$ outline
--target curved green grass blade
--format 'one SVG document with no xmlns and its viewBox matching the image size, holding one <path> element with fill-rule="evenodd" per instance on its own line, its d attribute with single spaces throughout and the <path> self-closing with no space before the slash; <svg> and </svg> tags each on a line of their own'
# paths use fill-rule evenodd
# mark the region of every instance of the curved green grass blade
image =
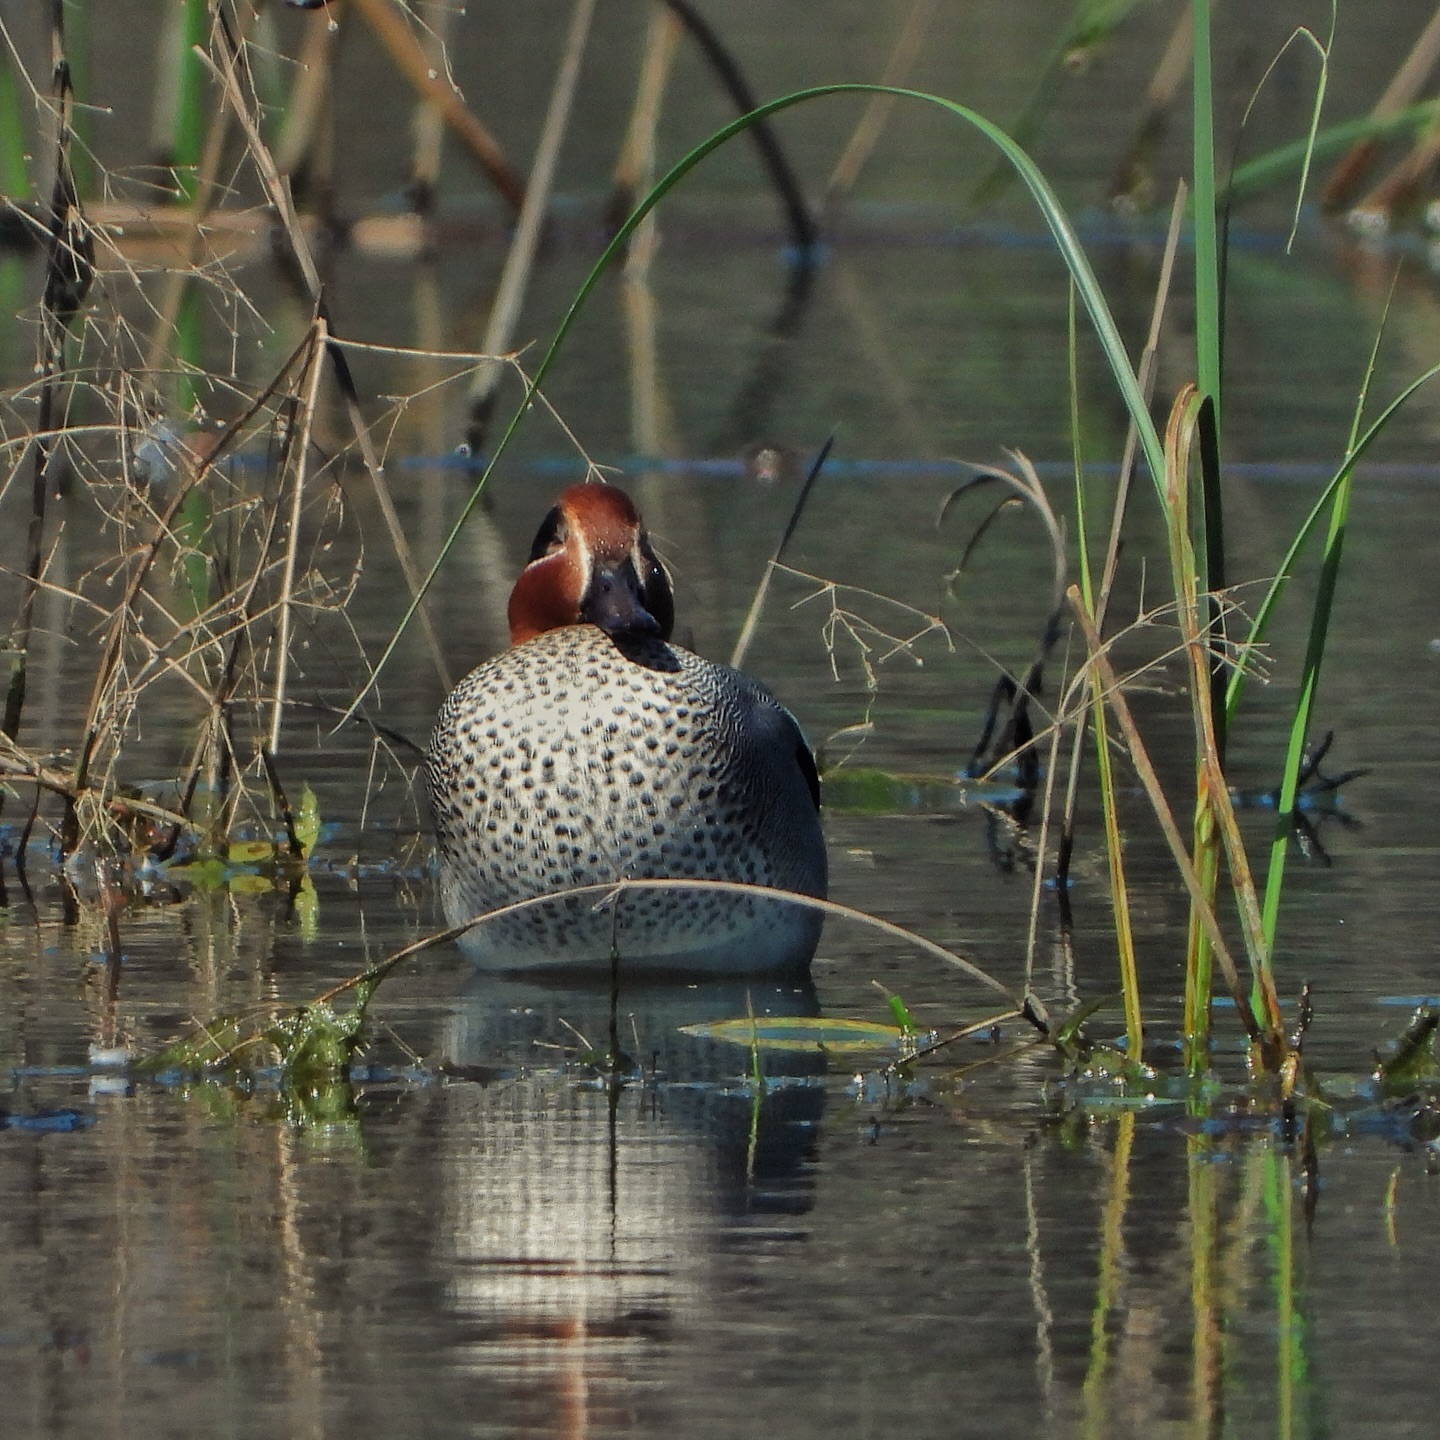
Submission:
<svg viewBox="0 0 1440 1440">
<path fill-rule="evenodd" d="M 610 266 L 644 218 L 702 160 L 755 123 L 794 106 L 827 97 L 886 95 L 935 105 L 972 126 L 993 143 L 1009 161 L 1034 200 L 1071 275 L 1136 429 L 1152 479 L 1163 502 L 1163 449 L 1123 341 L 1090 263 L 1061 203 L 1035 163 L 1000 127 L 966 106 L 936 95 L 900 87 L 854 83 L 811 87 L 771 101 L 719 129 L 675 164 L 639 203 L 598 258 L 570 304 L 490 458 L 396 630 L 375 665 L 370 678 L 338 722 L 337 728 L 352 717 L 398 646 L 405 631 L 543 384 L 578 316 Z"/>
</svg>

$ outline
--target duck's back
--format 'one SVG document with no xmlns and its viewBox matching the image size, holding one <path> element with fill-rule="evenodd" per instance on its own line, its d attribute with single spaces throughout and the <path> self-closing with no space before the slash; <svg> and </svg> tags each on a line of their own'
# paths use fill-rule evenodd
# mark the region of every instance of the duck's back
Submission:
<svg viewBox="0 0 1440 1440">
<path fill-rule="evenodd" d="M 826 866 L 813 761 L 794 718 L 757 681 L 655 639 L 618 643 L 591 624 L 548 631 L 500 654 L 468 675 L 445 702 L 433 736 L 426 770 L 439 845 L 443 904 L 450 924 L 551 891 L 626 878 L 721 879 L 824 896 Z M 596 896 L 544 905 L 474 927 L 462 943 L 475 960 L 496 966 L 583 965 L 608 959 L 613 943 L 624 960 L 644 965 L 727 971 L 797 968 L 808 962 L 818 939 L 820 916 L 798 906 L 716 891 L 628 891 L 614 908 L 598 908 Z"/>
</svg>

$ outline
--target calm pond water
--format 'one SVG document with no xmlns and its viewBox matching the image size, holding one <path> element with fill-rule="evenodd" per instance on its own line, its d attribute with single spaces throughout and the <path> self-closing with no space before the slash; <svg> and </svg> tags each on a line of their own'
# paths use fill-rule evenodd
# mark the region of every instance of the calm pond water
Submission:
<svg viewBox="0 0 1440 1440">
<path fill-rule="evenodd" d="M 399 741 L 329 727 L 397 622 L 404 586 L 363 473 L 346 473 L 316 540 L 317 564 L 356 581 L 348 606 L 306 622 L 279 763 L 292 793 L 310 784 L 327 827 L 307 890 L 294 898 L 261 881 L 164 883 L 124 911 L 118 996 L 106 1001 L 104 916 L 84 875 L 77 907 L 50 866 L 5 864 L 0 953 L 0 1361 L 12 1391 L 0 1432 L 18 1436 L 913 1436 L 1401 1436 L 1433 1433 L 1440 1162 L 1404 1112 L 1366 1103 L 1363 1076 L 1421 999 L 1439 993 L 1440 616 L 1436 596 L 1439 391 L 1421 391 L 1361 472 L 1318 721 L 1336 734 L 1330 770 L 1369 769 L 1315 825 L 1320 852 L 1292 862 L 1277 970 L 1287 1005 L 1310 980 L 1317 1012 L 1306 1050 L 1338 1102 L 1312 1126 L 1314 1157 L 1221 1091 L 1203 1118 L 1158 1086 L 1152 1103 L 1077 1092 L 1015 1026 L 980 1034 L 896 1077 L 875 1054 L 768 1054 L 757 1086 L 747 1050 L 678 1027 L 755 1013 L 888 1021 L 894 991 L 927 1030 L 975 1022 L 997 1007 L 965 977 L 893 939 L 830 921 L 808 986 L 673 986 L 565 989 L 476 975 L 447 947 L 411 960 L 380 990 L 352 1113 L 322 1125 L 287 1120 L 275 1096 L 141 1080 L 101 1063 L 109 1047 L 150 1053 L 195 1020 L 245 1008 L 294 1006 L 439 925 L 412 756 Z M 964 203 L 986 160 L 948 121 L 898 111 L 806 296 L 792 297 L 774 207 L 741 149 L 719 156 L 663 210 L 649 294 L 602 285 L 555 374 L 548 396 L 588 454 L 621 467 L 676 573 L 680 637 L 724 659 L 796 492 L 748 479 L 739 456 L 761 442 L 806 455 L 837 429 L 836 455 L 798 532 L 782 576 L 747 661 L 837 758 L 872 724 L 852 763 L 945 778 L 969 757 L 998 663 L 1027 664 L 1049 604 L 1050 559 L 1038 524 L 1007 515 L 950 582 L 983 504 L 934 520 L 965 468 L 1023 449 L 1067 510 L 1066 279 L 1020 196 L 976 216 Z M 1234 574 L 1267 577 L 1336 460 L 1397 265 L 1404 259 L 1374 384 L 1383 400 L 1440 357 L 1440 301 L 1420 238 L 1366 246 L 1307 212 L 1288 256 L 1284 197 L 1239 211 L 1231 272 L 1226 437 Z M 826 815 L 834 898 L 917 930 L 1020 986 L 1030 891 L 1024 836 L 972 798 L 846 807 Z M 1060 93 L 1037 148 L 1076 216 L 1127 336 L 1144 331 L 1164 224 L 1113 218 L 1100 203 L 1176 8 L 1150 5 Z M 428 351 L 477 348 L 503 252 L 504 216 L 453 157 L 440 202 L 453 236 L 428 263 L 342 250 L 330 261 L 329 301 L 342 335 Z M 522 433 L 432 595 L 447 662 L 457 674 L 502 644 L 504 598 L 540 515 L 580 466 L 559 428 L 537 417 Z M 627 118 L 645 11 L 602 6 L 546 248 L 516 338 L 544 341 L 590 264 L 609 171 Z M 100 644 L 93 609 L 115 539 L 76 490 L 56 503 L 23 738 L 59 753 L 76 743 Z M 445 361 L 356 353 L 364 395 L 413 397 L 381 428 L 401 521 L 426 560 L 466 498 L 460 392 Z M 834 1 L 796 18 L 754 1 L 713 8 L 761 94 L 878 72 L 909 5 Z M 1054 39 L 1054 5 L 941 6 L 913 78 L 1003 119 L 1017 115 Z M 569 6 L 474 6 L 452 31 L 456 73 L 514 155 L 529 155 Z M 352 14 L 336 135 L 340 209 L 351 216 L 381 205 L 405 180 L 407 102 Z M 1173 1068 L 1183 963 L 1183 896 L 1137 793 L 1125 797 L 1153 1060 Z M 1043 906 L 1035 986 L 1055 1011 L 1117 988 L 1099 818 L 1083 810 L 1072 935 Z M 92 13 L 95 149 L 120 168 L 144 161 L 149 8 L 116 2 Z M 1391 0 L 1383 27 L 1345 5 L 1330 84 L 1337 117 L 1368 107 L 1434 7 Z M 1275 784 L 1306 620 L 1297 605 L 1276 625 L 1270 685 L 1252 687 L 1231 759 L 1238 786 Z M 257 307 L 235 352 L 213 324 L 211 365 L 261 384 L 308 318 L 259 254 L 228 262 Z M 1240 98 L 1294 23 L 1328 24 L 1328 6 L 1219 7 L 1220 65 Z M 124 781 L 160 781 L 186 765 L 201 702 L 177 682 L 126 741 Z M 373 718 L 421 744 L 444 689 L 414 635 L 382 675 Z M 783 130 L 806 188 L 817 194 L 856 120 L 855 103 L 833 101 L 790 115 Z M 711 83 L 683 48 L 661 131 L 666 159 L 727 117 Z M 1134 700 L 1171 793 L 1184 794 L 1186 719 L 1175 671 Z M 1095 353 L 1082 353 L 1086 445 L 1105 494 L 1124 428 Z M 1258 150 L 1303 128 L 1311 72 L 1297 56 L 1260 107 Z M 1119 604 L 1133 615 L 1154 589 L 1159 524 L 1140 491 Z M 0 492 L 0 615 L 14 614 L 27 513 L 18 483 Z M 1161 396 L 1187 379 L 1188 303 L 1177 295 L 1160 363 Z M 613 1025 L 639 1073 L 609 1088 L 585 1060 Z M 9 383 L 30 375 L 31 311 L 0 329 Z M 1242 1068 L 1233 1014 L 1217 1004 L 1217 1066 L 1230 1083 Z M 25 258 L 0 261 L 16 310 L 34 305 L 39 271 Z M 327 399 L 316 436 L 322 452 L 343 444 L 343 416 Z M 29 800 L 4 810 L 12 845 Z"/>
</svg>

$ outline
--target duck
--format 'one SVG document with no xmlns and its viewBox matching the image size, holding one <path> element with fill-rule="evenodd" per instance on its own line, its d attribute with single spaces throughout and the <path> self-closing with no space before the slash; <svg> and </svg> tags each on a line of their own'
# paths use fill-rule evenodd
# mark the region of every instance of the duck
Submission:
<svg viewBox="0 0 1440 1440">
<path fill-rule="evenodd" d="M 458 943 L 473 962 L 494 970 L 582 970 L 618 964 L 630 971 L 711 975 L 805 973 L 816 951 L 824 917 L 819 908 L 755 893 L 654 887 L 563 898 L 479 920 L 493 911 L 568 889 L 632 880 L 713 880 L 826 898 L 828 873 L 816 762 L 796 719 L 761 682 L 673 643 L 674 587 L 630 496 L 613 484 L 591 480 L 565 489 L 544 518 L 508 601 L 509 647 L 470 672 L 443 702 L 428 748 L 425 773 L 435 831 L 441 906 L 450 927 L 467 926 Z"/>
</svg>

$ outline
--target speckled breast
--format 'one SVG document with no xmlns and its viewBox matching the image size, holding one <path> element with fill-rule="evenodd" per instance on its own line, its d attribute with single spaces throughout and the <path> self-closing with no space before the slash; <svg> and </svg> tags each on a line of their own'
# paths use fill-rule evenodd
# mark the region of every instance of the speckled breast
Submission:
<svg viewBox="0 0 1440 1440">
<path fill-rule="evenodd" d="M 809 751 L 793 717 L 761 685 L 742 674 L 656 640 L 618 642 L 590 624 L 550 631 L 498 655 L 469 674 L 444 702 L 432 739 L 426 769 L 438 844 L 443 907 L 451 925 L 542 894 L 626 878 L 739 881 L 824 897 L 827 871 Z M 812 909 L 749 895 L 647 889 L 549 902 L 472 926 L 460 943 L 476 962 L 505 969 L 607 963 L 614 948 L 633 967 L 739 972 L 804 968 L 817 944 L 822 917 Z"/>
</svg>

